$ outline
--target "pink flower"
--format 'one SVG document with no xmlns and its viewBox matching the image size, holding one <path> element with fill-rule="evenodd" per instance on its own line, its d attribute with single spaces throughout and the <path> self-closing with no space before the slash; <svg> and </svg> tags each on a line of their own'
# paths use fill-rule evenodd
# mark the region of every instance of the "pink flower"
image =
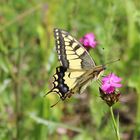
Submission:
<svg viewBox="0 0 140 140">
<path fill-rule="evenodd" d="M 122 79 L 115 75 L 115 74 L 112 73 L 102 79 L 102 84 L 101 88 L 104 92 L 109 93 L 111 93 L 115 91 L 115 88 L 120 88 L 122 85 L 120 83 Z"/>
<path fill-rule="evenodd" d="M 83 36 L 80 40 L 80 41 L 83 45 L 84 47 L 91 48 L 89 47 L 94 48 L 95 48 L 97 44 L 97 42 L 95 40 L 95 35 L 92 33 L 87 33 L 87 34 Z"/>
</svg>

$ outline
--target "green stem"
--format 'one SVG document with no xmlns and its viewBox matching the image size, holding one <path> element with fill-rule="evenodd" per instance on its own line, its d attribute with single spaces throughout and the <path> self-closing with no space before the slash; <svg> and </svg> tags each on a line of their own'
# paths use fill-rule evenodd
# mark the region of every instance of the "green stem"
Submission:
<svg viewBox="0 0 140 140">
<path fill-rule="evenodd" d="M 113 123 L 116 135 L 117 139 L 118 140 L 120 140 L 119 131 L 119 129 L 116 123 L 113 111 L 112 107 L 110 107 L 111 118 L 112 118 Z"/>
<path fill-rule="evenodd" d="M 15 107 L 16 121 L 16 138 L 14 139 L 18 140 L 20 136 L 20 121 L 19 116 L 21 107 L 20 109 L 20 107 L 21 103 L 20 105 L 20 99 L 21 85 L 20 79 L 21 65 L 21 45 L 24 45 L 22 44 L 23 43 L 19 44 L 18 50 L 17 54 L 18 52 L 17 61 L 17 66 L 16 64 L 17 70 L 16 78 L 15 85 Z"/>
<path fill-rule="evenodd" d="M 138 96 L 137 101 L 137 107 L 136 120 L 136 125 L 134 131 L 134 135 L 133 139 L 136 140 L 138 139 L 138 127 L 140 126 L 138 126 L 140 122 L 139 115 L 140 117 L 140 96 L 139 91 L 137 91 L 138 95 L 137 93 Z"/>
</svg>

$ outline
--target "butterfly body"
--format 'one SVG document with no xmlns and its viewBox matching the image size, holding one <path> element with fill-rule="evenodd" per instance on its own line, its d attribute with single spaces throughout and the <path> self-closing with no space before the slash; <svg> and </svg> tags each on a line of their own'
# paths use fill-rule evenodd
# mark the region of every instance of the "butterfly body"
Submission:
<svg viewBox="0 0 140 140">
<path fill-rule="evenodd" d="M 85 48 L 73 37 L 67 32 L 63 30 L 59 29 L 54 29 L 54 33 L 56 45 L 56 49 L 58 54 L 58 58 L 61 64 L 62 65 L 56 68 L 56 72 L 54 75 L 53 87 L 48 93 L 54 92 L 58 94 L 62 100 L 65 100 L 68 96 L 69 98 L 73 95 L 72 94 L 78 93 L 82 93 L 91 82 L 93 80 L 97 80 L 102 71 L 104 71 L 105 67 L 104 65 L 96 66 L 95 63 Z"/>
</svg>

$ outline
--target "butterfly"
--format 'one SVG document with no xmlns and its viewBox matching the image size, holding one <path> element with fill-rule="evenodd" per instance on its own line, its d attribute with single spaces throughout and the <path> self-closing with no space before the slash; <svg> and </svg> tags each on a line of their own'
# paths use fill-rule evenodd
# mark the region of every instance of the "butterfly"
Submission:
<svg viewBox="0 0 140 140">
<path fill-rule="evenodd" d="M 54 30 L 54 34 L 56 46 L 57 54 L 58 54 L 58 58 L 60 62 L 61 66 L 57 67 L 56 69 L 56 73 L 53 75 L 54 79 L 53 84 L 53 88 L 46 94 L 53 93 L 51 92 L 58 94 L 61 100 L 65 100 L 66 98 L 70 98 L 73 94 L 78 93 L 82 93 L 91 82 L 91 81 L 96 80 L 98 79 L 102 71 L 103 72 L 105 69 L 105 65 L 101 65 L 97 66 L 95 63 L 95 62 L 89 54 L 87 50 L 82 46 L 80 42 L 75 39 L 74 37 L 64 30 L 56 28 Z"/>
</svg>

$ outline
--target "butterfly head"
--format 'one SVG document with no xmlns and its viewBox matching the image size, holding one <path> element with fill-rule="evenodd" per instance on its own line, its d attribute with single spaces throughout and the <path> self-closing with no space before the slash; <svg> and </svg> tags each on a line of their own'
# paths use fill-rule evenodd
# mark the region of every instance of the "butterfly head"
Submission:
<svg viewBox="0 0 140 140">
<path fill-rule="evenodd" d="M 94 69 L 94 72 L 93 72 L 95 76 L 96 80 L 99 79 L 100 76 L 103 75 L 104 71 L 106 68 L 106 66 L 104 65 L 99 65 L 98 67 L 97 65 Z"/>
<path fill-rule="evenodd" d="M 94 73 L 96 77 L 96 79 L 99 79 L 100 76 L 103 75 L 105 68 L 106 70 L 106 65 L 119 61 L 121 60 L 119 59 L 115 59 L 117 60 L 113 60 L 109 62 L 102 65 L 96 66 L 95 65 L 94 72 Z"/>
</svg>

